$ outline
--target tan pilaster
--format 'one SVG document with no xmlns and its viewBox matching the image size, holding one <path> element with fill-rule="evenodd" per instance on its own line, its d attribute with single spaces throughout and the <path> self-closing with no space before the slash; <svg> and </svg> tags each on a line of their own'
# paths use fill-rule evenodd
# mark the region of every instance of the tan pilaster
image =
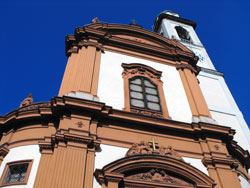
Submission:
<svg viewBox="0 0 250 188">
<path fill-rule="evenodd" d="M 52 187 L 55 188 L 69 188 L 67 187 L 81 188 L 83 187 L 84 177 L 84 172 L 86 160 L 86 148 L 77 148 L 69 146 L 67 148 L 59 146 L 58 148 L 55 148 L 53 154 L 48 154 L 44 153 L 42 154 L 40 163 L 34 186 L 36 188 Z"/>
<path fill-rule="evenodd" d="M 68 132 L 57 133 L 51 137 L 51 140 L 48 139 L 39 143 L 40 148 L 42 153 L 40 162 L 34 186 L 36 188 L 52 187 L 55 188 L 67 188 L 71 187 L 78 188 L 92 188 L 95 150 L 100 147 L 100 141 L 96 140 L 92 137 Z"/>
<path fill-rule="evenodd" d="M 108 183 L 107 184 L 107 188 L 119 188 L 119 184 L 123 179 L 123 175 L 119 174 L 115 174 L 111 173 L 113 174 L 105 174 L 105 178 Z"/>
<path fill-rule="evenodd" d="M 207 158 L 203 159 L 203 163 L 207 168 L 209 174 L 215 181 L 217 185 L 216 184 L 216 188 L 241 188 L 241 187 L 237 174 L 235 170 L 235 162 L 232 160 L 224 158 L 220 158 L 212 157 L 211 158 Z"/>
<path fill-rule="evenodd" d="M 98 81 L 100 64 L 101 52 L 100 50 L 97 50 L 95 46 L 86 46 L 88 47 L 83 47 L 77 51 L 79 52 L 77 53 L 72 53 L 68 59 L 68 63 L 67 64 L 64 75 L 61 85 L 60 90 L 58 95 L 61 96 L 66 94 L 70 92 L 82 92 L 94 95 L 95 96 L 97 95 Z"/>
<path fill-rule="evenodd" d="M 198 117 L 199 115 L 198 110 L 196 106 L 195 101 L 193 97 L 192 92 L 187 79 L 183 70 L 182 69 L 178 69 L 179 71 L 180 76 L 184 87 L 184 89 L 186 93 L 187 97 L 190 107 L 193 117 L 194 116 Z"/>
<path fill-rule="evenodd" d="M 204 97 L 200 88 L 199 84 L 195 75 L 190 69 L 186 68 L 181 68 L 183 69 L 178 69 L 184 88 L 185 91 L 188 99 L 189 104 L 191 109 L 192 115 L 196 117 L 201 116 L 210 117 L 211 119 L 211 115 L 210 113 Z"/>
<path fill-rule="evenodd" d="M 102 188 L 107 188 L 107 187 L 104 182 L 102 185 Z"/>
<path fill-rule="evenodd" d="M 94 165 L 95 149 L 96 148 L 90 148 L 92 149 L 88 149 L 87 158 L 86 164 L 85 173 L 84 188 L 92 188 L 93 186 L 93 181 Z"/>
<path fill-rule="evenodd" d="M 115 182 L 109 181 L 108 184 L 108 188 L 119 188 L 119 182 Z"/>
</svg>

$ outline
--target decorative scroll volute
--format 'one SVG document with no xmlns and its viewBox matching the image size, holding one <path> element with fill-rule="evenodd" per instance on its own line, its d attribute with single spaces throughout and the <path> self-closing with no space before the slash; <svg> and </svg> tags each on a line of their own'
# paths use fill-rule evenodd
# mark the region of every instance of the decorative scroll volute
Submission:
<svg viewBox="0 0 250 188">
<path fill-rule="evenodd" d="M 183 161 L 182 157 L 170 146 L 166 147 L 162 146 L 158 147 L 158 145 L 154 151 L 153 147 L 148 143 L 145 143 L 143 140 L 142 142 L 133 144 L 131 148 L 130 148 L 126 154 L 126 156 L 136 155 L 151 154 L 162 155 L 167 156 L 178 159 Z"/>
</svg>

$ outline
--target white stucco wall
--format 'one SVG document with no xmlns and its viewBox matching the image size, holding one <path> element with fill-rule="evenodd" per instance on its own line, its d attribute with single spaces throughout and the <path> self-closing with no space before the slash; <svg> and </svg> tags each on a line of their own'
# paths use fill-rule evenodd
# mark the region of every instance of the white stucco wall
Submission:
<svg viewBox="0 0 250 188">
<path fill-rule="evenodd" d="M 100 101 L 105 103 L 111 106 L 115 109 L 122 109 L 124 106 L 124 90 L 122 74 L 123 70 L 121 66 L 122 63 L 138 63 L 146 65 L 151 67 L 159 71 L 162 71 L 162 76 L 161 80 L 163 81 L 163 88 L 168 109 L 169 115 L 174 120 L 190 123 L 192 118 L 191 111 L 188 102 L 181 80 L 180 76 L 178 72 L 175 67 L 170 66 L 159 63 L 138 58 L 120 54 L 106 51 L 101 57 L 101 61 L 99 79 L 98 94 Z"/>
<path fill-rule="evenodd" d="M 37 145 L 30 145 L 26 146 L 22 146 L 10 149 L 9 153 L 7 154 L 2 163 L 0 169 L 1 176 L 6 165 L 6 163 L 18 161 L 20 160 L 24 160 L 33 159 L 33 162 L 27 185 L 13 185 L 9 187 L 14 188 L 32 188 L 35 181 L 35 179 L 39 164 L 41 155 L 39 151 L 39 146 Z"/>
<path fill-rule="evenodd" d="M 210 111 L 211 114 L 213 119 L 214 119 L 221 125 L 227 126 L 232 128 L 232 129 L 236 130 L 236 134 L 234 136 L 234 140 L 238 142 L 239 146 L 240 146 L 245 150 L 249 150 L 250 152 L 250 145 L 248 143 L 246 136 L 241 128 L 238 120 L 236 116 L 234 115 L 222 113 L 220 112 Z"/>
<path fill-rule="evenodd" d="M 202 163 L 202 159 L 192 158 L 187 157 L 183 157 L 184 161 L 195 167 L 207 175 L 209 175 L 207 169 Z"/>
<path fill-rule="evenodd" d="M 243 188 L 250 188 L 250 185 L 246 179 L 241 176 L 239 176 L 240 183 L 242 187 Z"/>
<path fill-rule="evenodd" d="M 232 107 L 229 102 L 225 93 L 224 92 L 222 87 L 218 79 L 206 77 L 201 75 L 197 77 L 200 82 L 200 86 L 203 94 L 205 98 L 208 105 L 220 107 L 221 108 L 232 109 Z"/>
<path fill-rule="evenodd" d="M 95 153 L 95 165 L 94 170 L 97 169 L 101 169 L 106 165 L 112 162 L 121 158 L 125 157 L 125 155 L 128 150 L 129 149 L 125 148 L 113 146 L 102 144 L 101 143 L 100 149 L 101 147 L 101 151 Z M 97 182 L 95 178 L 93 178 L 93 188 L 101 188 L 101 184 L 100 186 L 98 182 Z"/>
</svg>

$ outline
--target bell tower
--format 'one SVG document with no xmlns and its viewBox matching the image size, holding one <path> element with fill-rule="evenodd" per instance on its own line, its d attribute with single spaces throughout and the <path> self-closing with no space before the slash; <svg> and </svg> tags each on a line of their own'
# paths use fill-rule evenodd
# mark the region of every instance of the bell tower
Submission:
<svg viewBox="0 0 250 188">
<path fill-rule="evenodd" d="M 165 11 L 161 13 L 157 16 L 157 17 L 154 24 L 154 32 L 156 32 L 170 39 L 174 38 L 178 41 L 183 44 L 195 53 L 195 55 L 199 57 L 198 66 L 210 69 L 215 70 L 215 68 L 207 53 L 205 48 L 202 44 L 197 35 L 195 31 L 196 25 L 197 24 L 193 21 L 188 20 L 180 17 L 179 14 L 169 11 Z"/>
<path fill-rule="evenodd" d="M 201 69 L 197 77 L 199 81 L 201 89 L 213 119 L 215 119 L 220 125 L 229 126 L 236 130 L 235 138 L 239 145 L 246 148 L 250 150 L 249 144 L 250 142 L 250 132 L 248 127 L 241 112 L 238 107 L 231 93 L 226 84 L 223 73 L 216 70 L 205 48 L 201 42 L 195 31 L 196 25 L 195 21 L 188 20 L 180 17 L 180 15 L 171 11 L 164 11 L 158 15 L 155 20 L 153 30 L 157 33 L 167 38 L 176 40 L 184 45 L 192 51 L 193 51 L 196 56 L 198 56 L 199 60 L 197 64 Z"/>
</svg>

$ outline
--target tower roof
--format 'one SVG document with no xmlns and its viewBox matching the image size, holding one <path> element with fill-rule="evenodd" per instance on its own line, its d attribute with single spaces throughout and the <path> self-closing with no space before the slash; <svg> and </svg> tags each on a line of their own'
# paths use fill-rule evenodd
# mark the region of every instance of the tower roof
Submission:
<svg viewBox="0 0 250 188">
<path fill-rule="evenodd" d="M 188 25 L 192 26 L 195 30 L 196 26 L 196 22 L 189 20 L 179 17 L 179 14 L 175 13 L 171 11 L 164 11 L 160 13 L 156 18 L 154 23 L 154 27 L 153 28 L 154 32 L 157 32 L 159 28 L 161 23 L 164 18 L 178 22 Z"/>
</svg>

